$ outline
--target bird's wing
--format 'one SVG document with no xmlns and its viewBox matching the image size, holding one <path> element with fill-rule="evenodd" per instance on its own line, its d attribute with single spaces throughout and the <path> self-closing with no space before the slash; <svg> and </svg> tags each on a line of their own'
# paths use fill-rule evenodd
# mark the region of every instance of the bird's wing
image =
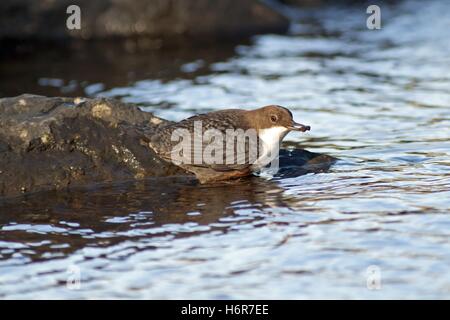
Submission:
<svg viewBox="0 0 450 320">
<path fill-rule="evenodd" d="M 179 160 L 182 160 L 183 164 L 203 168 L 209 168 L 218 171 L 223 171 L 244 170 L 252 165 L 253 162 L 248 160 L 256 160 L 258 153 L 258 149 L 250 148 L 247 142 L 244 147 L 237 148 L 237 143 L 228 144 L 225 135 L 212 137 L 208 140 L 204 134 L 206 130 L 221 128 L 225 128 L 236 129 L 233 120 L 227 117 L 226 113 L 222 115 L 218 113 L 216 117 L 211 117 L 204 114 L 197 115 L 184 120 L 176 124 L 172 124 L 162 128 L 151 137 L 150 145 L 159 155 L 169 161 L 174 162 L 174 157 Z M 201 129 L 194 130 L 194 126 L 197 125 L 200 120 L 202 125 Z"/>
</svg>

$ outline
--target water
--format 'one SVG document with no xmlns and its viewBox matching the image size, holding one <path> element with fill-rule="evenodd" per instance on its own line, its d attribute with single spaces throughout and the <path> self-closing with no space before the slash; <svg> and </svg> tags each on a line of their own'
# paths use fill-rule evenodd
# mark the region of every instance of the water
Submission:
<svg viewBox="0 0 450 320">
<path fill-rule="evenodd" d="M 110 96 L 137 103 L 145 109 L 174 121 L 196 113 L 229 107 L 249 108 L 275 103 L 290 107 L 297 121 L 312 125 L 312 131 L 305 134 L 290 134 L 285 145 L 338 157 L 339 161 L 326 170 L 299 175 L 287 174 L 269 180 L 256 177 L 237 183 L 213 186 L 202 186 L 172 178 L 98 186 L 66 192 L 35 194 L 0 204 L 0 298 L 233 298 L 269 299 L 276 298 L 450 298 L 450 111 L 450 27 L 449 4 L 445 1 L 431 1 L 424 5 L 410 1 L 382 7 L 383 30 L 371 31 L 365 28 L 365 7 L 332 8 L 320 11 L 292 12 L 294 24 L 290 35 L 263 35 L 231 48 L 226 45 L 179 53 L 174 61 L 171 51 L 155 58 L 138 52 L 128 52 L 118 65 L 111 62 L 100 65 L 84 58 L 86 72 L 45 68 L 44 59 L 49 53 L 28 58 L 24 66 L 32 66 L 39 79 L 21 75 L 22 91 L 71 95 Z M 80 272 L 81 288 L 73 290 L 65 284 Z M 16 89 L 2 83 L 0 92 L 11 93 Z M 381 280 L 381 287 L 370 285 L 372 279 Z M 10 64 L 10 73 L 19 67 Z"/>
</svg>

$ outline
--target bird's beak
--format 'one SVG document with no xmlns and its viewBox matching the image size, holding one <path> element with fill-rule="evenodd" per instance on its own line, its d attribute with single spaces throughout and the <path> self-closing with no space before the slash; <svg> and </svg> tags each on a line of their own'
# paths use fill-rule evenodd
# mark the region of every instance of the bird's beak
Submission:
<svg viewBox="0 0 450 320">
<path fill-rule="evenodd" d="M 293 122 L 292 126 L 289 126 L 288 129 L 290 130 L 297 131 L 301 131 L 303 132 L 308 131 L 312 128 L 310 126 L 304 125 L 299 123 Z"/>
</svg>

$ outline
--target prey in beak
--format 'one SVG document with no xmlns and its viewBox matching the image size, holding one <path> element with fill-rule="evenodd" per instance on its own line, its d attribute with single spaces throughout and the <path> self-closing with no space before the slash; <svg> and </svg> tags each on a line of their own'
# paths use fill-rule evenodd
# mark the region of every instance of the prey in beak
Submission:
<svg viewBox="0 0 450 320">
<path fill-rule="evenodd" d="M 291 126 L 287 127 L 288 130 L 295 131 L 299 131 L 303 132 L 308 131 L 312 128 L 309 126 L 294 122 L 293 123 Z"/>
</svg>

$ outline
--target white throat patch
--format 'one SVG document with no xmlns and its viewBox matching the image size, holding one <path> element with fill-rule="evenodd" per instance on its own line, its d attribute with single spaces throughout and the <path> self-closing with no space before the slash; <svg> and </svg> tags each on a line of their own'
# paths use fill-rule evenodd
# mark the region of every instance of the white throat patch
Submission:
<svg viewBox="0 0 450 320">
<path fill-rule="evenodd" d="M 265 166 L 271 162 L 274 158 L 278 156 L 279 150 L 280 145 L 282 140 L 286 135 L 289 131 L 287 128 L 279 126 L 280 127 L 275 127 L 264 129 L 259 130 L 258 135 L 262 142 L 263 151 L 261 155 L 252 166 L 255 171 Z"/>
</svg>

